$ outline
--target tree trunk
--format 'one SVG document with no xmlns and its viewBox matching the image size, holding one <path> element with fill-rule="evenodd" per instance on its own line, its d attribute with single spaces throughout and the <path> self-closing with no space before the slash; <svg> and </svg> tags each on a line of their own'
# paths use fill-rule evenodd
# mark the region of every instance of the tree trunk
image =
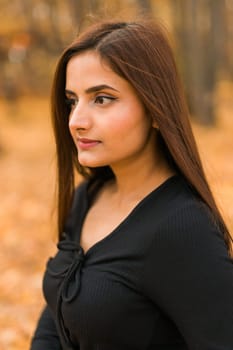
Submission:
<svg viewBox="0 0 233 350">
<path fill-rule="evenodd" d="M 208 125 L 213 125 L 215 122 L 214 99 L 213 101 L 216 77 L 216 69 L 213 44 L 213 36 L 212 29 L 214 24 L 211 20 L 210 5 L 208 2 L 203 3 L 201 0 L 190 0 L 182 1 L 173 2 L 173 12 L 175 20 L 175 28 L 178 46 L 178 53 L 181 57 L 180 61 L 190 110 L 193 117 L 202 123 Z"/>
</svg>

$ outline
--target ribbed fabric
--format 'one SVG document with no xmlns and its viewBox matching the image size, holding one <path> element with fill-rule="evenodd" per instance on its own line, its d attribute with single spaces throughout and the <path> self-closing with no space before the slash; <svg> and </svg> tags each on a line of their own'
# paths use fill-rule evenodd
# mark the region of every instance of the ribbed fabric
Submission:
<svg viewBox="0 0 233 350">
<path fill-rule="evenodd" d="M 85 182 L 77 189 L 72 209 L 64 231 L 64 240 L 58 244 L 58 253 L 48 261 L 43 283 L 44 293 L 47 304 L 38 323 L 32 343 L 31 350 L 145 350 L 233 350 L 233 262 L 228 256 L 224 241 L 204 204 L 197 199 L 183 179 L 175 175 L 144 198 L 118 227 L 106 237 L 97 243 L 84 254 L 79 244 L 82 224 L 92 199 L 88 191 L 89 184 Z"/>
</svg>

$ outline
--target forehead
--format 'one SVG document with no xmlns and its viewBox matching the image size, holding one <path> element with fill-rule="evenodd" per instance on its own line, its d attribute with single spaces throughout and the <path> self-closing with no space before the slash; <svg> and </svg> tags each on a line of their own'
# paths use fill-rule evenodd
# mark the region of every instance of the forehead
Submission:
<svg viewBox="0 0 233 350">
<path fill-rule="evenodd" d="M 93 50 L 89 50 L 82 52 L 75 55 L 68 61 L 67 68 L 78 65 L 88 66 L 89 65 L 93 65 L 108 66 L 107 62 L 103 59 L 97 51 Z"/>
<path fill-rule="evenodd" d="M 81 53 L 72 57 L 69 61 L 67 65 L 66 71 L 66 75 L 69 76 L 74 74 L 77 75 L 86 75 L 88 72 L 88 75 L 95 74 L 93 75 L 101 74 L 108 75 L 115 74 L 110 67 L 106 60 L 105 60 L 95 51 L 88 51 Z"/>
<path fill-rule="evenodd" d="M 97 84 L 126 85 L 130 86 L 127 81 L 115 73 L 111 68 L 107 61 L 100 57 L 97 51 L 86 51 L 75 56 L 70 59 L 67 65 L 66 74 L 66 88 L 72 88 L 76 86 L 82 86 L 89 87 Z"/>
</svg>

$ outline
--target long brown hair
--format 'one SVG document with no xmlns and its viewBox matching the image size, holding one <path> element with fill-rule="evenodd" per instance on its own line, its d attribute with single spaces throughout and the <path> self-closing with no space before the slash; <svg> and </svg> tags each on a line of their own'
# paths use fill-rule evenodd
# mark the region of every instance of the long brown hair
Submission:
<svg viewBox="0 0 233 350">
<path fill-rule="evenodd" d="M 229 251 L 231 246 L 231 236 L 217 207 L 205 176 L 190 124 L 188 110 L 170 44 L 165 31 L 159 24 L 152 21 L 141 20 L 136 22 L 130 22 L 104 21 L 89 27 L 64 51 L 58 63 L 54 79 L 52 93 L 52 118 L 57 150 L 58 194 L 58 222 L 59 234 L 61 234 L 71 204 L 75 183 L 75 170 L 85 178 L 102 181 L 112 175 L 111 170 L 108 166 L 93 168 L 85 168 L 78 163 L 77 151 L 69 132 L 68 123 L 69 109 L 65 103 L 66 68 L 69 60 L 74 56 L 84 51 L 91 50 L 97 51 L 102 59 L 108 63 L 112 70 L 125 79 L 133 86 L 145 107 L 147 112 L 158 124 L 160 142 L 165 155 L 176 171 L 184 177 L 197 195 L 210 209 L 223 234 Z"/>
</svg>

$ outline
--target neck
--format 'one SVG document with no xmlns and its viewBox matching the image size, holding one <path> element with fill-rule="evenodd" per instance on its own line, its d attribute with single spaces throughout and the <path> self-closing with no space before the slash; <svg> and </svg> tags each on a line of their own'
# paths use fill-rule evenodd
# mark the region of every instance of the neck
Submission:
<svg viewBox="0 0 233 350">
<path fill-rule="evenodd" d="M 142 163 L 139 161 L 134 161 L 127 165 L 119 167 L 115 166 L 111 167 L 113 172 L 115 176 L 115 180 L 112 188 L 114 192 L 119 194 L 122 198 L 128 196 L 136 199 L 141 197 L 148 193 L 152 190 L 157 187 L 173 174 L 172 170 L 170 170 L 166 162 L 163 157 L 158 156 L 157 159 L 149 159 L 145 161 L 145 158 Z"/>
</svg>

